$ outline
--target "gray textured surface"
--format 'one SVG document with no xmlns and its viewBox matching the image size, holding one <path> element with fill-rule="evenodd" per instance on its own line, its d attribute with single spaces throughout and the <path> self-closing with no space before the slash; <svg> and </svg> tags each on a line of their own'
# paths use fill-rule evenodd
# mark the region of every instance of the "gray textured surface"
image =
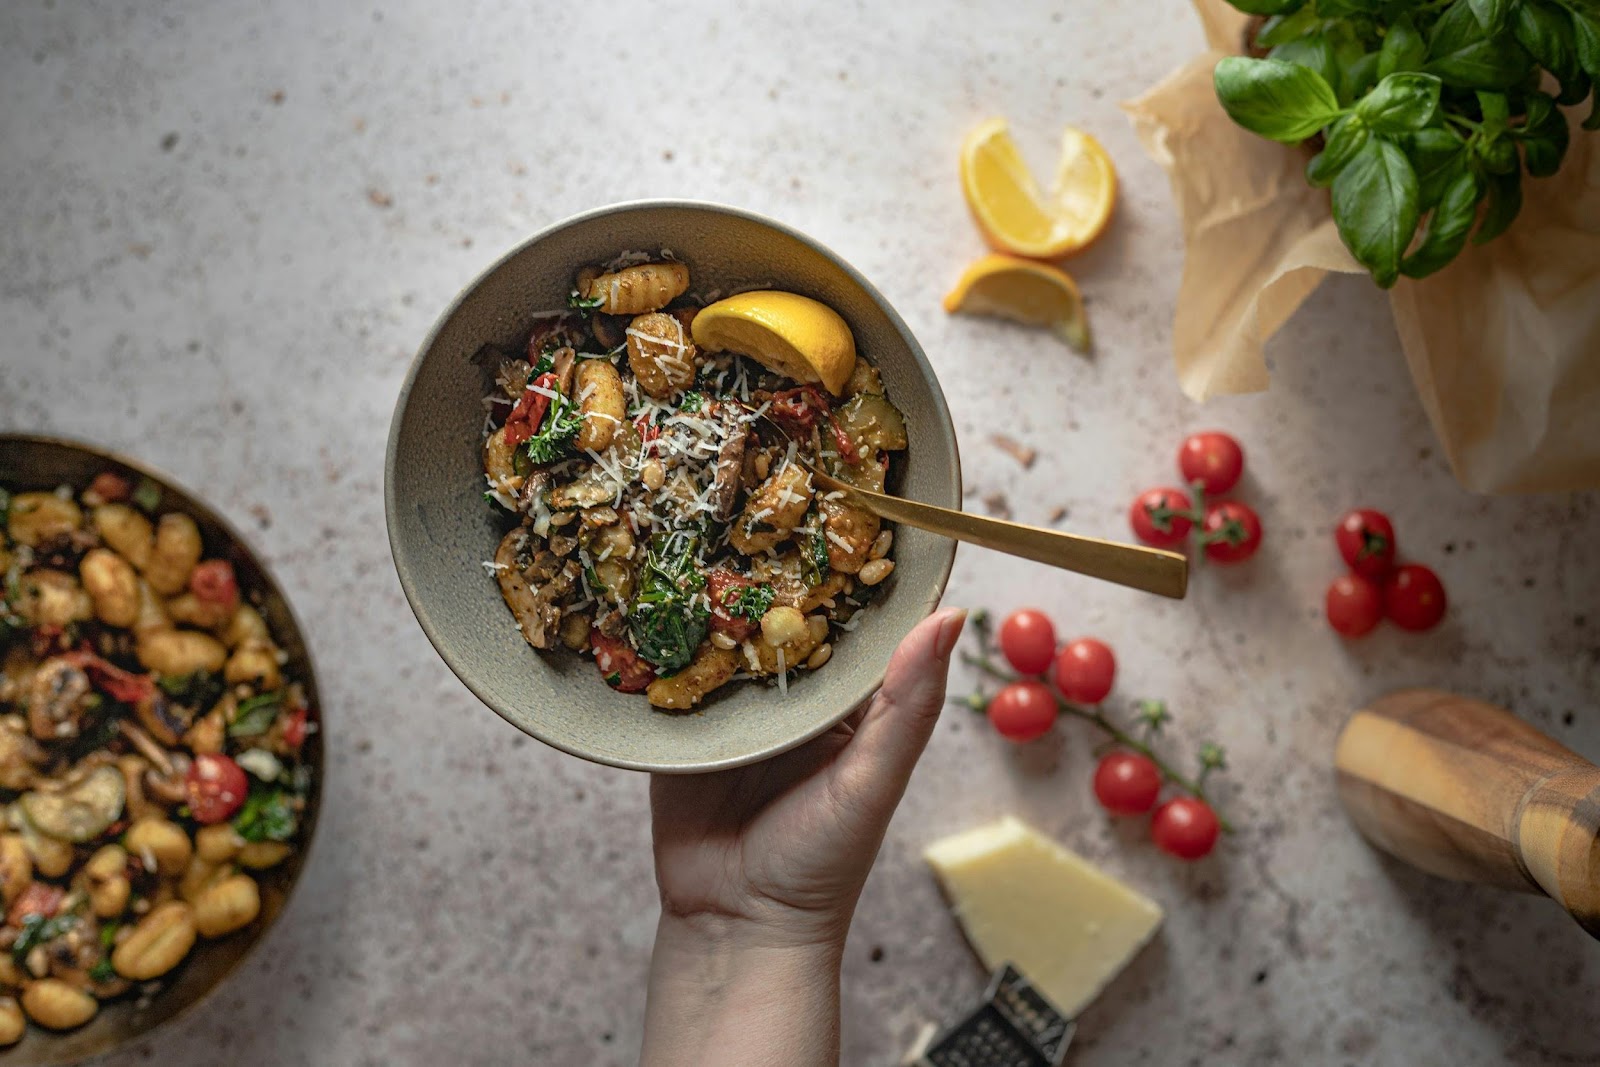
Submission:
<svg viewBox="0 0 1600 1067">
<path fill-rule="evenodd" d="M 323 837 L 302 893 L 260 957 L 197 1017 L 123 1058 L 125 1063 L 624 1063 L 635 1054 L 652 909 L 642 780 L 545 751 L 475 704 L 432 653 L 404 607 L 384 546 L 379 487 L 384 429 L 405 362 L 439 308 L 484 264 L 539 224 L 603 202 L 644 195 L 716 198 L 767 212 L 817 236 L 873 279 L 908 320 L 939 369 L 962 435 L 973 504 L 1000 492 L 1023 519 L 1066 505 L 1075 529 L 1119 535 L 1131 492 L 1172 478 L 1170 455 L 1182 430 L 1223 423 L 1243 436 L 1269 540 L 1262 559 L 1236 573 L 1202 573 L 1187 604 L 1166 604 L 969 550 L 960 553 L 950 601 L 1004 609 L 1029 600 L 1119 647 L 1125 694 L 1168 696 L 1184 736 L 1216 735 L 1231 747 L 1230 809 L 1245 829 L 1214 861 L 1181 869 L 1096 814 L 1086 784 L 1090 738 L 1078 732 L 1019 753 L 953 711 L 913 784 L 861 906 L 845 969 L 847 1062 L 887 1064 L 924 1017 L 948 1017 L 982 984 L 916 854 L 932 836 L 1014 809 L 1136 883 L 1171 910 L 1165 935 L 1084 1019 L 1078 1063 L 1600 1063 L 1600 951 L 1548 902 L 1441 884 L 1377 859 L 1354 838 L 1336 808 L 1327 770 L 1331 741 L 1348 708 L 1388 686 L 1426 680 L 1504 701 L 1589 756 L 1600 756 L 1600 560 L 1595 497 L 1483 500 L 1458 491 L 1432 446 L 1381 301 L 1354 279 L 1329 284 L 1276 343 L 1274 392 L 1193 409 L 1173 386 L 1165 343 L 1181 253 L 1162 175 L 1140 153 L 1117 107 L 1200 45 L 1184 4 L 928 4 L 920 18 L 866 6 L 725 5 L 371 4 L 23 3 L 0 8 L 0 425 L 84 435 L 164 465 L 248 528 L 281 575 L 319 648 L 334 745 Z M 978 246 L 953 177 L 959 136 L 987 113 L 1004 113 L 1040 162 L 1069 120 L 1102 135 L 1126 181 L 1116 230 L 1079 264 L 1101 348 L 1094 363 L 1074 358 L 1046 337 L 943 315 L 936 301 Z M 1316 618 L 1334 563 L 1325 530 L 1339 509 L 1363 501 L 1389 506 L 1412 555 L 1439 568 L 1456 600 L 1448 625 L 1422 638 L 1389 631 L 1347 649 Z M 1026 472 L 985 442 L 1001 427 L 1047 452 Z"/>
</svg>

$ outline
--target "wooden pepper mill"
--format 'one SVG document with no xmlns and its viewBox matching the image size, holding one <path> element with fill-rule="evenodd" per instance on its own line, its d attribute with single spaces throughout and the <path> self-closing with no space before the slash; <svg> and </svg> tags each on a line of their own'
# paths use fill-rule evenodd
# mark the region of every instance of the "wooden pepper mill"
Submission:
<svg viewBox="0 0 1600 1067">
<path fill-rule="evenodd" d="M 1563 906 L 1591 935 L 1600 938 L 1600 768 L 1516 717 L 1492 705 L 1438 690 L 1410 689 L 1388 694 L 1352 716 L 1338 739 L 1335 760 L 1340 797 L 1359 830 L 1372 844 L 1424 870 L 1443 877 L 1547 894 Z"/>
</svg>

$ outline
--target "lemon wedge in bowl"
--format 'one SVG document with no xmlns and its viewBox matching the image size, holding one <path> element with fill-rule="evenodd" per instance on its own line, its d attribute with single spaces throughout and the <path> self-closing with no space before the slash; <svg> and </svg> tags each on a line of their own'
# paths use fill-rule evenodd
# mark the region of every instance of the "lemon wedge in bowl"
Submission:
<svg viewBox="0 0 1600 1067">
<path fill-rule="evenodd" d="M 996 253 L 984 256 L 969 266 L 952 290 L 943 299 L 946 312 L 994 316 L 1029 325 L 1048 327 L 1076 350 L 1087 353 L 1091 347 L 1091 338 L 1080 292 L 1072 277 L 1055 267 L 1019 257 Z"/>
<path fill-rule="evenodd" d="M 848 381 L 855 362 L 855 343 L 849 326 L 837 312 L 817 300 L 794 293 L 774 290 L 758 290 L 735 295 L 708 305 L 695 316 L 691 328 L 695 345 L 708 351 L 731 351 L 750 357 L 768 369 L 802 383 L 820 382 L 831 394 L 839 395 Z"/>
<path fill-rule="evenodd" d="M 998 250 L 1039 259 L 1058 259 L 1085 248 L 1103 232 L 1110 219 L 1117 196 L 1117 177 L 1106 150 L 1089 134 L 1071 127 L 1065 129 L 1054 184 L 1046 196 L 1018 151 L 1005 120 L 996 117 L 981 124 L 963 141 L 960 160 L 962 185 L 967 204 L 988 242 Z"/>
</svg>

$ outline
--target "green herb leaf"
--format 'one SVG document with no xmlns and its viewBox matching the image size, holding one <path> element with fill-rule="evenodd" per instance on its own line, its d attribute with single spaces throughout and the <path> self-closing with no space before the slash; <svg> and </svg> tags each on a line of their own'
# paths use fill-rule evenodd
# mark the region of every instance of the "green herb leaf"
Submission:
<svg viewBox="0 0 1600 1067">
<path fill-rule="evenodd" d="M 1574 13 L 1574 49 L 1581 67 L 1594 79 L 1600 80 L 1600 21 Z"/>
<path fill-rule="evenodd" d="M 1378 72 L 1379 53 L 1375 52 L 1355 55 L 1343 69 L 1343 75 L 1340 86 L 1340 103 L 1347 105 L 1369 93 L 1379 79 Z"/>
<path fill-rule="evenodd" d="M 1428 219 L 1424 238 L 1415 250 L 1402 261 L 1401 273 L 1413 278 L 1422 278 L 1437 271 L 1454 259 L 1465 245 L 1467 237 L 1477 219 L 1477 208 L 1482 194 L 1479 179 L 1463 164 L 1443 194 L 1443 198 Z"/>
<path fill-rule="evenodd" d="M 1493 175 L 1488 182 L 1488 208 L 1484 213 L 1479 227 L 1473 238 L 1474 244 L 1483 244 L 1501 235 L 1512 223 L 1520 212 L 1522 204 L 1521 173 L 1514 170 L 1507 174 Z"/>
<path fill-rule="evenodd" d="M 1378 74 L 1381 79 L 1395 73 L 1417 71 L 1421 69 L 1427 57 L 1427 42 L 1408 16 L 1402 14 L 1390 26 L 1384 38 L 1378 61 Z"/>
<path fill-rule="evenodd" d="M 697 391 L 691 390 L 683 393 L 680 402 L 680 411 L 691 413 L 700 411 L 705 403 L 705 396 Z"/>
<path fill-rule="evenodd" d="M 20 965 L 35 947 L 46 944 L 69 931 L 79 921 L 73 914 L 62 914 L 49 918 L 36 913 L 30 913 L 24 916 L 20 930 L 11 950 L 14 961 Z"/>
<path fill-rule="evenodd" d="M 1425 72 L 1437 75 L 1448 85 L 1469 89 L 1508 89 L 1516 86 L 1533 71 L 1533 58 L 1509 35 L 1488 37 L 1465 0 L 1458 0 L 1441 15 L 1433 29 Z"/>
<path fill-rule="evenodd" d="M 772 606 L 776 593 L 775 589 L 768 583 L 750 586 L 741 586 L 730 590 L 723 598 L 723 606 L 730 614 L 742 616 L 751 620 L 759 620 Z"/>
<path fill-rule="evenodd" d="M 1306 0 L 1229 0 L 1232 6 L 1245 13 L 1257 15 L 1284 15 L 1292 13 L 1300 9 L 1304 4 Z"/>
<path fill-rule="evenodd" d="M 1537 62 L 1551 72 L 1565 86 L 1576 79 L 1581 71 L 1576 45 L 1577 32 L 1572 18 L 1565 10 L 1540 0 L 1520 0 L 1513 13 L 1512 28 L 1515 39 Z"/>
<path fill-rule="evenodd" d="M 11 502 L 11 494 L 1 486 L 0 489 L 0 529 L 8 525 Z"/>
<path fill-rule="evenodd" d="M 1402 149 L 1386 139 L 1372 138 L 1339 174 L 1332 186 L 1332 211 L 1342 239 L 1358 261 L 1371 272 L 1376 282 L 1385 289 L 1393 285 L 1398 276 L 1399 264 L 1415 232 L 1419 217 L 1417 176 Z"/>
<path fill-rule="evenodd" d="M 525 449 L 527 457 L 535 464 L 546 464 L 554 462 L 567 453 L 583 422 L 581 410 L 557 388 L 556 396 L 552 401 L 538 431 L 526 442 Z"/>
<path fill-rule="evenodd" d="M 282 705 L 282 694 L 274 692 L 251 697 L 239 703 L 233 721 L 227 726 L 227 736 L 232 737 L 258 736 L 267 732 L 277 717 Z"/>
<path fill-rule="evenodd" d="M 1340 110 L 1334 90 L 1322 75 L 1311 69 L 1279 60 L 1226 57 L 1216 65 L 1214 83 L 1219 99 L 1232 119 L 1240 125 L 1264 137 L 1287 143 L 1297 143 L 1314 134 L 1338 117 Z"/>
<path fill-rule="evenodd" d="M 1398 134 L 1412 132 L 1429 126 L 1437 116 L 1442 84 L 1436 76 L 1418 72 L 1402 72 L 1386 76 L 1356 105 L 1355 114 L 1375 132 L 1381 134 Z"/>
<path fill-rule="evenodd" d="M 290 840 L 298 830 L 298 818 L 291 804 L 291 795 L 284 790 L 252 782 L 251 791 L 244 804 L 231 823 L 241 837 L 250 842 Z"/>
<path fill-rule="evenodd" d="M 190 674 L 175 676 L 164 676 L 158 679 L 157 683 L 170 699 L 192 708 L 209 710 L 224 693 L 227 685 L 220 673 L 207 671 L 197 671 Z"/>
<path fill-rule="evenodd" d="M 1315 71 L 1329 86 L 1339 86 L 1342 77 L 1341 68 L 1333 43 L 1326 35 L 1318 33 L 1305 36 L 1273 48 L 1268 55 L 1269 59 L 1290 63 Z"/>
<path fill-rule="evenodd" d="M 1483 170 L 1493 174 L 1508 174 L 1517 170 L 1519 162 L 1514 141 L 1506 133 L 1490 134 L 1487 127 L 1473 135 L 1469 142 L 1469 153 Z"/>
<path fill-rule="evenodd" d="M 798 538 L 800 550 L 799 554 L 800 574 L 803 582 L 809 588 L 814 588 L 824 580 L 831 567 L 823 521 L 815 512 L 811 521 L 802 531 Z"/>
<path fill-rule="evenodd" d="M 103 958 L 95 963 L 87 972 L 88 976 L 93 983 L 102 984 L 110 982 L 117 976 L 116 972 L 109 959 Z"/>
<path fill-rule="evenodd" d="M 654 535 L 640 574 L 638 593 L 628 619 L 631 634 L 641 657 L 664 670 L 675 671 L 687 665 L 709 629 L 709 611 L 699 593 L 707 582 L 696 566 L 695 556 L 700 540 L 700 535 L 680 531 Z"/>
<path fill-rule="evenodd" d="M 1257 47 L 1271 48 L 1307 34 L 1320 26 L 1322 21 L 1315 9 L 1310 7 L 1304 7 L 1292 14 L 1271 17 L 1262 27 L 1256 38 Z"/>
<path fill-rule="evenodd" d="M 1507 27 L 1514 0 L 1467 0 L 1467 5 L 1485 34 L 1492 37 L 1503 33 Z"/>
<path fill-rule="evenodd" d="M 588 311 L 598 310 L 604 303 L 604 297 L 585 298 L 581 296 L 577 289 L 573 289 L 569 294 L 567 302 L 568 307 L 575 310 Z"/>
<path fill-rule="evenodd" d="M 102 925 L 100 932 L 100 943 L 103 948 L 108 950 L 114 946 L 118 932 L 123 924 L 113 921 Z"/>
<path fill-rule="evenodd" d="M 162 497 L 161 487 L 146 476 L 141 479 L 132 492 L 131 498 L 135 505 L 147 513 L 154 513 L 160 505 Z"/>
<path fill-rule="evenodd" d="M 1566 120 L 1551 97 L 1541 92 L 1535 92 L 1528 97 L 1526 122 L 1514 135 L 1522 140 L 1527 172 L 1534 177 L 1549 177 L 1558 171 L 1569 145 L 1570 133 Z"/>
<path fill-rule="evenodd" d="M 1307 170 L 1308 181 L 1314 186 L 1323 187 L 1330 185 L 1335 178 L 1365 145 L 1370 134 L 1368 127 L 1358 115 L 1352 114 L 1339 119 L 1330 129 L 1324 149 L 1309 162 Z"/>
</svg>

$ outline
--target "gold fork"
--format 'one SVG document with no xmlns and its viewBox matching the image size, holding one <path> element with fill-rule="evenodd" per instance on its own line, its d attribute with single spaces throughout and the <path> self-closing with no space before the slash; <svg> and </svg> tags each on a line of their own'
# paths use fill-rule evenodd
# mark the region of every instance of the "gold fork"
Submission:
<svg viewBox="0 0 1600 1067">
<path fill-rule="evenodd" d="M 1055 530 L 953 510 L 858 487 L 834 478 L 800 455 L 797 448 L 795 460 L 803 465 L 822 489 L 844 493 L 848 501 L 883 518 L 958 540 L 1136 589 L 1176 599 L 1185 597 L 1188 573 L 1188 558 L 1178 553 Z M 793 440 L 788 433 L 763 412 L 756 416 L 786 441 Z"/>
</svg>

